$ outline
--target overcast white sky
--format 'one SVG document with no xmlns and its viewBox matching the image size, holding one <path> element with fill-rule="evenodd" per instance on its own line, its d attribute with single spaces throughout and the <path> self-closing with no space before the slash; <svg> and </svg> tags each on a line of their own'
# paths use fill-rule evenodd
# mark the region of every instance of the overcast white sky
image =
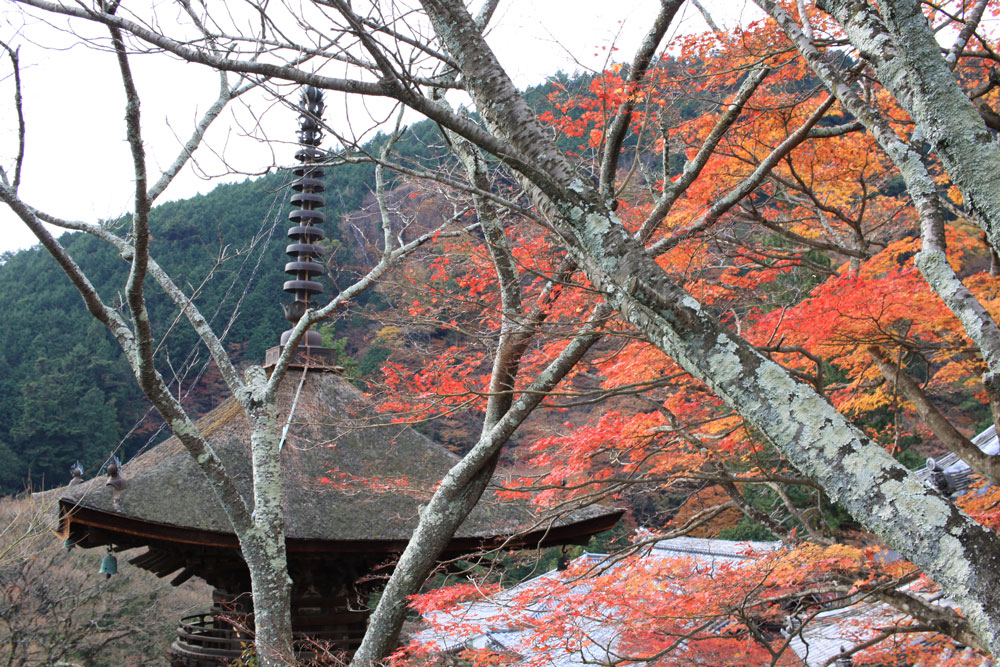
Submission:
<svg viewBox="0 0 1000 667">
<path fill-rule="evenodd" d="M 0 39 L 20 47 L 27 142 L 21 193 L 28 202 L 61 217 L 91 221 L 116 217 L 131 209 L 132 170 L 124 134 L 123 94 L 114 55 L 81 46 L 79 39 L 23 16 L 9 5 L 0 19 Z M 653 0 L 505 0 L 496 16 L 489 39 L 513 78 L 521 87 L 537 83 L 558 70 L 602 69 L 612 43 L 618 45 L 617 60 L 626 60 L 648 27 L 659 3 Z M 135 56 L 132 63 L 142 101 L 143 129 L 150 175 L 173 160 L 199 114 L 214 100 L 219 80 L 204 67 L 182 63 L 167 56 Z M 260 118 L 269 138 L 294 141 L 295 113 L 260 94 L 218 119 L 206 145 L 244 171 L 260 170 L 273 163 L 285 165 L 291 161 L 291 144 L 253 139 L 253 127 Z M 9 63 L 4 62 L 0 74 L 0 156 L 6 170 L 16 151 L 16 120 L 12 105 L 13 90 Z M 327 122 L 345 124 L 349 114 L 355 127 L 369 125 L 365 106 L 340 94 L 327 93 Z M 0 251 L 29 247 L 36 241 L 16 217 L 0 204 Z M 211 190 L 219 181 L 206 179 L 189 166 L 159 201 L 180 199 Z M 731 24 L 744 19 L 754 11 L 741 0 L 715 4 L 716 20 Z M 202 171 L 212 177 L 226 172 L 223 165 L 211 151 L 203 149 L 196 154 Z M 686 5 L 679 29 L 690 32 L 703 30 L 705 25 L 693 6 Z"/>
</svg>

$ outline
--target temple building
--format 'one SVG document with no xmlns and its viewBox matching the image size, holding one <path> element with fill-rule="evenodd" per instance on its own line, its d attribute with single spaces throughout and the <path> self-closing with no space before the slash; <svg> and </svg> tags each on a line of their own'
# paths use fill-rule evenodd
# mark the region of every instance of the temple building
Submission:
<svg viewBox="0 0 1000 667">
<path fill-rule="evenodd" d="M 360 392 L 341 377 L 315 332 L 310 332 L 299 349 L 277 397 L 282 421 L 288 424 L 281 449 L 289 573 L 293 581 L 292 612 L 295 636 L 320 640 L 339 650 L 355 650 L 365 631 L 371 594 L 381 585 L 418 522 L 420 508 L 458 457 L 409 427 L 376 420 Z M 111 554 L 144 547 L 128 561 L 178 585 L 197 576 L 215 588 L 211 610 L 181 620 L 177 639 L 169 649 L 171 664 L 178 667 L 215 667 L 239 658 L 249 640 L 252 621 L 249 574 L 226 514 L 191 456 L 174 436 L 103 476 L 66 487 L 59 499 L 59 531 L 69 544 L 85 548 L 105 548 Z M 590 536 L 613 526 L 623 511 L 594 505 L 550 518 L 538 515 L 530 502 L 505 500 L 489 489 L 452 539 L 443 558 L 486 549 L 533 548 L 587 542 Z M 284 307 L 286 318 L 294 324 L 311 305 L 310 298 L 323 289 L 313 278 L 325 270 L 319 262 L 324 184 L 319 129 L 323 106 L 320 92 L 309 88 L 302 97 L 298 160 L 290 220 L 286 289 L 295 299 Z M 212 445 L 250 507 L 252 503 L 250 428 L 239 404 L 231 397 L 197 422 L 201 432 Z M 268 350 L 266 368 L 273 366 L 281 348 Z"/>
</svg>

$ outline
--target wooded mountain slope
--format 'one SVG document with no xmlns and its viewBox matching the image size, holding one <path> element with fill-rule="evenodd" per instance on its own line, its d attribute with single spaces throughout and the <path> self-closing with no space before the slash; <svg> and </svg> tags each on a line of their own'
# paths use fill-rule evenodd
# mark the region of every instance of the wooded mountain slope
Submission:
<svg viewBox="0 0 1000 667">
<path fill-rule="evenodd" d="M 0 492 L 11 493 L 27 488 L 49 488 L 68 482 L 70 466 L 79 459 L 89 477 L 99 471 L 119 441 L 118 457 L 126 461 L 153 436 L 160 437 L 156 415 L 143 419 L 149 408 L 110 334 L 87 313 L 78 294 L 49 255 L 39 247 L 0 256 L 0 312 L 4 312 L 0 334 Z M 197 304 L 220 333 L 229 329 L 224 339 L 237 360 L 260 361 L 287 325 L 276 302 L 281 299 L 287 238 L 290 174 L 285 172 L 237 183 L 220 185 L 209 193 L 157 206 L 151 216 L 152 256 L 178 281 L 197 294 Z M 329 274 L 322 279 L 328 292 L 318 300 L 325 301 L 334 285 L 367 264 L 365 228 L 343 221 L 345 215 L 361 208 L 374 189 L 374 166 L 368 163 L 346 163 L 327 170 L 326 241 Z M 177 312 L 154 286 L 149 286 L 151 317 L 156 332 L 170 331 L 166 345 L 158 351 L 161 373 L 175 380 L 198 415 L 222 401 L 223 388 L 189 326 L 171 327 Z M 128 267 L 105 243 L 84 234 L 65 234 L 60 240 L 88 274 L 104 297 L 114 302 L 126 282 Z M 412 126 L 396 146 L 396 157 L 412 164 L 439 162 L 446 153 L 439 129 L 429 121 Z M 359 340 L 369 325 L 355 314 L 328 327 L 336 337 L 350 335 Z M 552 83 L 529 90 L 530 99 L 543 106 Z M 573 86 L 586 84 L 587 76 L 571 81 L 559 74 L 554 80 Z M 380 134 L 365 147 L 374 154 L 385 139 Z M 128 218 L 106 223 L 126 228 Z M 380 297 L 369 294 L 362 297 L 361 305 Z M 289 134 L 294 130 L 294 118 L 289 117 Z"/>
</svg>

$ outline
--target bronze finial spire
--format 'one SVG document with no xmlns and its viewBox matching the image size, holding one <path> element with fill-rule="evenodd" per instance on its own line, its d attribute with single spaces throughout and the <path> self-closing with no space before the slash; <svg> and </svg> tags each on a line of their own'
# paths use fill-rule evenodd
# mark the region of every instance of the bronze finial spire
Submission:
<svg viewBox="0 0 1000 667">
<path fill-rule="evenodd" d="M 297 179 L 290 185 L 294 191 L 290 201 L 296 208 L 288 214 L 293 225 L 287 232 L 293 242 L 286 247 L 286 253 L 294 259 L 285 265 L 285 272 L 294 278 L 284 283 L 284 291 L 294 295 L 294 302 L 282 305 L 285 318 L 294 325 L 312 305 L 310 296 L 323 292 L 322 284 L 311 279 L 324 272 L 324 266 L 315 260 L 323 255 L 323 250 L 316 244 L 326 236 L 318 225 L 325 223 L 325 215 L 320 209 L 325 205 L 323 176 L 325 170 L 317 164 L 323 160 L 324 152 L 317 147 L 322 140 L 321 121 L 324 108 L 323 93 L 318 89 L 308 85 L 301 96 L 298 136 L 300 147 L 295 156 L 300 164 L 292 170 Z M 309 330 L 301 343 L 308 347 L 318 347 L 322 345 L 319 333 Z M 286 343 L 291 330 L 282 333 L 281 344 Z"/>
</svg>

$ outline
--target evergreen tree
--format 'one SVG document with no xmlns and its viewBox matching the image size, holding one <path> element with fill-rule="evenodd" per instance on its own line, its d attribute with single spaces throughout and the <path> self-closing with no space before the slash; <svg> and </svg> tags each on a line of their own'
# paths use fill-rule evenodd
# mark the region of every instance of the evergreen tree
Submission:
<svg viewBox="0 0 1000 667">
<path fill-rule="evenodd" d="M 114 398 L 108 396 L 102 386 L 101 380 L 109 377 L 102 372 L 107 362 L 92 355 L 82 343 L 77 343 L 65 358 L 53 360 L 43 350 L 35 360 L 33 378 L 22 386 L 21 412 L 11 434 L 15 439 L 13 455 L 30 461 L 30 472 L 34 483 L 50 485 L 68 482 L 68 470 L 75 460 L 80 460 L 89 474 L 95 474 L 119 439 L 118 416 Z"/>
</svg>

